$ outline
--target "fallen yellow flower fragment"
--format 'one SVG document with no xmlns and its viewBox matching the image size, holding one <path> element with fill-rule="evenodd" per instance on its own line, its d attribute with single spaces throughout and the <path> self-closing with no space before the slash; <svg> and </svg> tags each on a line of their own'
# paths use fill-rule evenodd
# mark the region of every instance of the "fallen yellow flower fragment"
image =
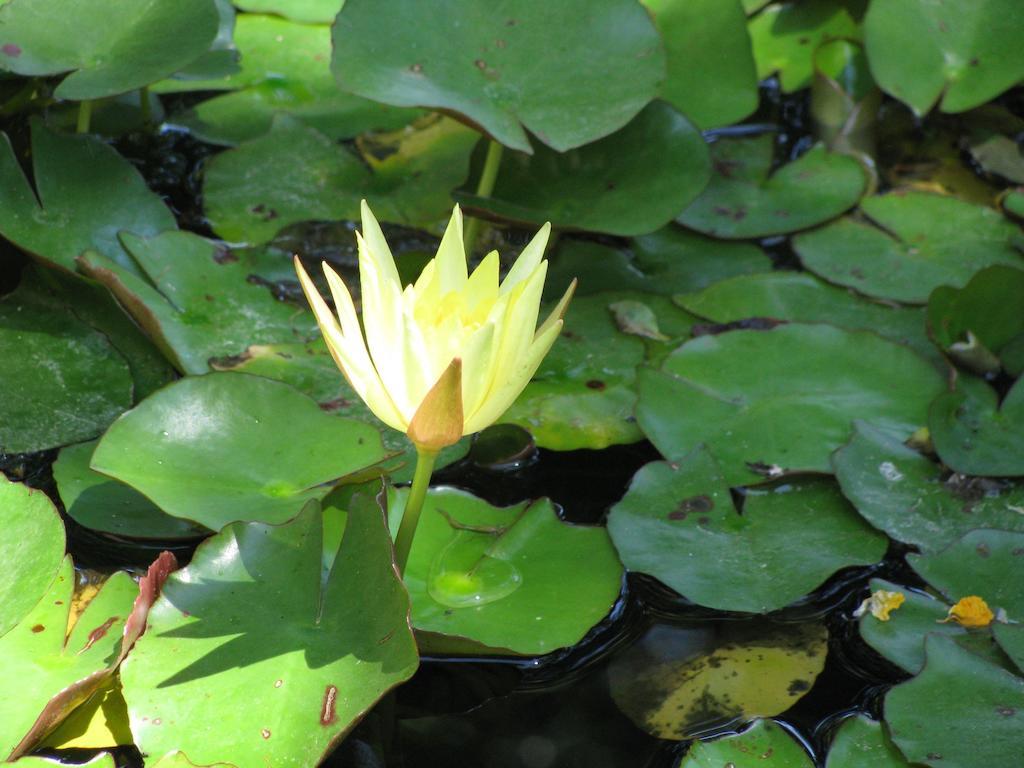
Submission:
<svg viewBox="0 0 1024 768">
<path fill-rule="evenodd" d="M 905 596 L 902 592 L 883 590 L 877 590 L 867 597 L 856 610 L 853 615 L 858 618 L 868 612 L 880 621 L 889 621 L 891 612 L 899 608 L 905 601 Z"/>
<path fill-rule="evenodd" d="M 953 621 L 965 627 L 974 628 L 987 627 L 995 617 L 985 600 L 978 596 L 971 595 L 963 598 L 950 608 L 946 619 L 942 619 L 940 623 Z"/>
</svg>

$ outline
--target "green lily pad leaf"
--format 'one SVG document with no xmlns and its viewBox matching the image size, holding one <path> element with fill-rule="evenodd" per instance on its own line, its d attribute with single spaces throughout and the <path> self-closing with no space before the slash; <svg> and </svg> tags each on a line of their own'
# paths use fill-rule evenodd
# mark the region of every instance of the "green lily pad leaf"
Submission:
<svg viewBox="0 0 1024 768">
<path fill-rule="evenodd" d="M 123 244 L 149 282 L 95 253 L 86 253 L 79 260 L 80 269 L 107 286 L 179 370 L 190 375 L 208 372 L 210 359 L 239 354 L 250 344 L 303 340 L 313 333 L 315 326 L 310 315 L 299 307 L 277 301 L 265 287 L 248 281 L 250 270 L 234 256 L 214 243 L 189 232 L 173 231 L 148 239 L 128 234 L 121 235 Z"/>
<path fill-rule="evenodd" d="M 473 641 L 491 648 L 522 654 L 538 655 L 576 644 L 595 625 L 608 614 L 619 595 L 623 571 L 604 528 L 566 524 L 559 519 L 551 502 L 545 499 L 497 509 L 471 494 L 452 488 L 435 488 L 428 493 L 403 578 L 412 598 L 412 621 L 416 631 Z M 397 530 L 408 494 L 406 488 L 389 491 L 389 520 L 393 532 Z"/>
<path fill-rule="evenodd" d="M 657 31 L 642 5 L 628 0 L 571 0 L 541 7 L 528 0 L 509 0 L 498 11 L 485 0 L 446 0 L 428 5 L 412 0 L 347 0 L 333 27 L 334 58 L 331 65 L 343 90 L 392 105 L 436 108 L 459 115 L 510 148 L 531 152 L 525 128 L 554 150 L 565 151 L 607 136 L 625 125 L 654 97 L 665 74 L 665 58 Z M 381 25 L 385 18 L 401 19 L 401 24 Z"/>
<path fill-rule="evenodd" d="M 59 99 L 84 100 L 105 97 L 146 86 L 185 67 L 205 53 L 217 34 L 219 22 L 218 12 L 212 0 L 152 0 L 144 4 L 126 0 L 13 0 L 0 7 L 0 68 L 26 76 L 48 76 L 72 72 L 55 88 L 54 95 Z"/>
<path fill-rule="evenodd" d="M 699 290 L 717 281 L 736 275 L 771 270 L 771 259 L 755 245 L 715 240 L 671 225 L 652 233 L 634 239 L 631 252 L 584 240 L 563 239 L 554 255 L 549 261 L 549 269 L 545 284 L 545 300 L 558 300 L 573 278 L 578 279 L 577 297 L 604 291 L 626 290 L 665 295 L 681 292 Z"/>
<path fill-rule="evenodd" d="M 1020 267 L 1024 264 L 1014 244 L 1019 237 L 1019 229 L 992 209 L 949 196 L 917 191 L 899 191 L 862 199 L 860 210 L 867 219 L 846 217 L 815 231 L 798 235 L 793 241 L 794 248 L 807 268 L 830 282 L 851 287 L 869 296 L 913 303 L 925 303 L 931 291 L 941 285 L 964 286 L 977 271 L 997 263 Z"/>
<path fill-rule="evenodd" d="M 637 383 L 639 398 L 635 415 L 641 429 L 667 459 L 678 460 L 704 442 L 720 462 L 728 485 L 750 484 L 791 472 L 831 472 L 829 457 L 833 450 L 848 441 L 853 419 L 864 419 L 900 436 L 908 436 L 925 423 L 928 402 L 946 386 L 935 368 L 906 347 L 885 340 L 870 332 L 842 330 L 828 325 L 787 324 L 766 331 L 739 330 L 691 339 L 666 358 L 661 370 L 641 368 Z"/>
<path fill-rule="evenodd" d="M 91 468 L 136 488 L 166 513 L 218 530 L 234 520 L 282 522 L 295 516 L 307 501 L 325 496 L 331 482 L 372 466 L 386 458 L 378 432 L 367 424 L 326 414 L 312 400 L 284 384 L 260 377 L 234 373 L 214 373 L 199 377 L 187 377 L 157 392 L 112 425 L 94 451 Z"/>
<path fill-rule="evenodd" d="M 1007 214 L 1017 219 L 1024 219 L 1024 189 L 1020 188 L 1008 189 L 1000 200 L 1000 205 Z"/>
<path fill-rule="evenodd" d="M 864 18 L 864 36 L 873 75 L 883 90 L 907 104 L 920 116 L 941 100 L 941 109 L 946 112 L 961 112 L 983 104 L 1019 82 L 1024 76 L 1024 53 L 1018 44 L 1024 31 L 1024 21 L 1014 0 L 980 0 L 963 9 L 921 0 L 874 0 Z"/>
<path fill-rule="evenodd" d="M 357 156 L 320 133 L 286 116 L 280 116 L 269 133 L 216 156 L 207 164 L 203 190 L 205 211 L 214 230 L 227 240 L 264 243 L 290 223 L 313 220 L 358 219 L 360 199 L 366 199 L 380 221 L 418 226 L 433 224 L 451 212 L 450 190 L 467 177 L 470 153 L 479 135 L 447 118 L 431 118 L 415 132 L 405 132 L 386 142 L 386 158 L 377 161 L 369 151 Z"/>
<path fill-rule="evenodd" d="M 572 303 L 561 334 L 529 383 L 500 421 L 520 425 L 532 433 L 538 446 L 556 450 L 594 449 L 640 441 L 643 437 L 634 420 L 636 367 L 646 359 L 658 359 L 672 349 L 672 340 L 689 334 L 692 318 L 665 298 L 637 292 L 617 291 L 578 297 Z M 617 327 L 613 305 L 632 300 L 645 306 L 652 312 L 661 333 L 670 339 L 665 342 L 642 338 Z"/>
<path fill-rule="evenodd" d="M 892 742 L 881 723 L 861 715 L 844 720 L 835 737 L 829 750 L 825 768 L 864 768 L 869 765 L 873 768 L 912 768 Z"/>
<path fill-rule="evenodd" d="M 831 286 L 810 274 L 790 271 L 776 271 L 737 276 L 714 283 L 698 293 L 676 296 L 675 301 L 689 312 L 717 323 L 732 323 L 746 318 L 761 317 L 803 323 L 827 323 L 851 330 L 871 330 L 888 339 L 904 344 L 926 357 L 931 356 L 940 362 L 925 331 L 924 311 L 917 308 L 894 307 L 871 302 L 850 291 Z"/>
<path fill-rule="evenodd" d="M 176 750 L 154 759 L 145 760 L 144 765 L 148 768 L 201 768 L 191 761 L 185 753 L 179 750 Z M 236 768 L 232 763 L 221 762 L 208 766 L 201 767 L 203 768 Z"/>
<path fill-rule="evenodd" d="M 235 0 L 235 4 L 242 10 L 252 13 L 270 13 L 277 14 L 291 20 L 308 24 L 328 24 L 333 22 L 345 0 Z"/>
<path fill-rule="evenodd" d="M 781 88 L 787 94 L 810 86 L 814 72 L 813 56 L 816 49 L 824 42 L 834 39 L 859 39 L 860 28 L 848 9 L 841 3 L 824 0 L 813 0 L 809 2 L 772 4 L 751 19 L 748 24 L 759 81 L 778 72 Z"/>
<path fill-rule="evenodd" d="M 78 706 L 52 731 L 48 733 L 40 743 L 39 747 L 57 750 L 68 749 L 109 749 L 119 746 L 128 746 L 134 743 L 128 721 L 127 706 L 121 693 L 119 678 L 110 674 L 88 700 Z"/>
<path fill-rule="evenodd" d="M 135 743 L 147 754 L 160 755 L 180 749 L 199 766 L 228 760 L 236 765 L 316 765 L 386 691 L 411 677 L 419 661 L 408 621 L 409 601 L 392 565 L 392 548 L 383 514 L 371 497 L 352 501 L 340 547 L 327 575 L 322 572 L 323 519 L 318 503 L 312 502 L 294 520 L 279 526 L 236 522 L 201 544 L 189 566 L 171 575 L 149 614 L 149 627 L 120 669 Z"/>
<path fill-rule="evenodd" d="M 1024 672 L 1024 625 L 996 623 L 991 627 L 996 641 L 1005 653 L 1009 656 L 1020 671 Z"/>
<path fill-rule="evenodd" d="M 758 81 L 746 25 L 746 16 L 738 0 L 698 0 L 691 2 L 676 0 L 643 0 L 665 44 L 667 77 L 659 95 L 689 117 L 702 130 L 738 122 L 755 110 L 758 103 Z"/>
<path fill-rule="evenodd" d="M 833 468 L 844 493 L 866 520 L 896 540 L 914 545 L 924 553 L 938 552 L 974 528 L 997 528 L 1024 532 L 1024 486 L 956 475 L 946 477 L 940 466 L 885 432 L 865 422 L 856 421 L 850 442 L 837 450 L 832 457 Z"/>
<path fill-rule="evenodd" d="M 610 692 L 618 707 L 639 727 L 659 739 L 688 739 L 706 730 L 785 711 L 808 691 L 825 666 L 828 634 L 823 624 L 779 625 L 740 623 L 718 625 L 713 630 L 657 624 L 639 642 L 613 657 L 608 672 Z"/>
<path fill-rule="evenodd" d="M 938 287 L 930 294 L 928 302 L 928 322 L 929 330 L 936 343 L 953 359 L 980 374 L 996 372 L 1003 363 L 999 357 L 1009 344 L 1011 351 L 1024 332 L 1024 312 L 1019 311 L 1024 304 L 1024 261 L 1019 269 L 1001 265 L 993 266 L 976 273 L 962 290 L 945 285 Z M 1007 367 L 1013 375 L 1018 375 L 1021 371 Z"/>
<path fill-rule="evenodd" d="M 304 344 L 255 345 L 248 348 L 243 355 L 215 363 L 214 367 L 218 370 L 245 373 L 284 382 L 317 401 L 322 410 L 335 415 L 358 420 L 376 428 L 382 427 L 380 420 L 364 403 L 339 370 L 322 338 L 318 337 L 314 342 Z M 411 482 L 416 460 L 415 448 L 405 433 L 384 426 L 380 432 L 384 449 L 391 457 L 387 464 L 389 477 L 393 483 Z M 435 460 L 435 471 L 463 458 L 469 452 L 471 437 L 465 437 L 455 444 L 442 449 Z"/>
<path fill-rule="evenodd" d="M 697 604 L 723 610 L 763 613 L 785 607 L 812 591 L 840 568 L 877 562 L 884 556 L 887 540 L 861 520 L 830 481 L 805 480 L 747 492 L 741 513 L 734 506 L 720 465 L 701 447 L 675 465 L 657 461 L 639 469 L 623 499 L 611 508 L 608 530 L 626 568 L 649 574 Z M 800 541 L 803 554 L 797 561 L 790 555 L 793 541 Z"/>
<path fill-rule="evenodd" d="M 82 526 L 94 530 L 135 539 L 157 539 L 164 540 L 199 537 L 209 533 L 207 529 L 184 520 L 167 515 L 142 494 L 130 487 L 91 470 L 89 464 L 97 442 L 93 441 L 63 448 L 53 467 L 53 473 L 62 501 L 69 516 Z"/>
<path fill-rule="evenodd" d="M 184 127 L 201 140 L 217 144 L 234 145 L 265 134 L 270 130 L 275 114 L 286 113 L 333 139 L 347 139 L 369 130 L 392 130 L 412 122 L 422 112 L 384 105 L 339 91 L 330 70 L 331 42 L 328 24 L 305 24 L 269 16 L 245 14 L 238 19 L 234 37 L 241 59 L 241 70 L 233 76 L 219 80 L 165 82 L 158 90 L 207 89 L 225 89 L 232 92 L 212 97 L 174 115 L 170 122 Z"/>
<path fill-rule="evenodd" d="M 751 138 L 721 138 L 711 146 L 713 173 L 706 189 L 677 219 L 679 223 L 705 234 L 726 239 L 752 238 L 793 232 L 820 224 L 838 216 L 856 204 L 866 190 L 867 178 L 861 164 L 850 156 L 829 152 L 819 144 L 797 159 L 771 172 L 774 138 L 770 133 Z"/>
<path fill-rule="evenodd" d="M 955 471 L 970 475 L 991 476 L 1024 476 L 1024 376 L 1013 385 L 1000 404 L 996 392 L 981 380 L 960 376 L 955 390 L 946 392 L 935 398 L 929 410 L 928 424 L 935 449 L 943 463 Z"/>
<path fill-rule="evenodd" d="M 1007 755 L 1019 754 L 1024 744 L 1024 680 L 959 646 L 951 638 L 931 635 L 926 644 L 927 661 L 920 675 L 891 689 L 885 699 L 885 716 L 893 741 L 912 763 L 948 768 L 985 768 L 1005 762 Z"/>
<path fill-rule="evenodd" d="M 218 25 L 216 34 L 207 51 L 187 65 L 173 74 L 171 79 L 186 80 L 208 79 L 229 76 L 239 71 L 239 53 L 234 44 L 233 38 L 236 20 L 236 12 L 231 0 L 213 0 L 218 16 Z"/>
<path fill-rule="evenodd" d="M 128 574 L 120 572 L 111 576 L 70 627 L 69 620 L 75 580 L 70 556 L 66 556 L 41 600 L 18 624 L 0 639 L 0 753 L 9 761 L 27 750 L 65 715 L 89 697 L 105 677 L 109 666 L 116 661 L 122 638 L 122 630 L 139 589 Z"/>
<path fill-rule="evenodd" d="M 17 759 L 15 762 L 22 768 L 56 768 L 66 764 L 54 758 L 35 756 L 26 756 Z M 81 768 L 115 768 L 116 764 L 112 755 L 108 753 L 104 753 L 94 757 L 85 763 L 80 764 Z"/>
<path fill-rule="evenodd" d="M 769 720 L 758 720 L 750 727 L 741 733 L 722 737 L 711 741 L 699 741 L 692 746 L 680 764 L 680 768 L 719 768 L 728 765 L 738 768 L 810 768 L 814 765 L 810 757 L 798 741 L 779 725 Z"/>
<path fill-rule="evenodd" d="M 29 283 L 0 299 L 0 378 L 4 383 L 5 393 L 0 404 L 0 453 L 15 453 L 39 451 L 95 437 L 132 404 L 132 378 L 128 365 L 105 336 L 78 320 L 67 308 L 54 305 L 53 298 L 37 293 Z"/>
<path fill-rule="evenodd" d="M 563 153 L 541 146 L 532 154 L 505 152 L 493 192 L 488 196 L 475 195 L 471 189 L 461 189 L 454 197 L 468 208 L 513 221 L 540 224 L 550 221 L 554 226 L 628 236 L 649 233 L 669 223 L 705 188 L 711 171 L 704 139 L 687 119 L 666 102 L 652 102 L 621 130 L 583 147 Z M 476 152 L 472 178 L 478 178 L 482 165 L 482 152 Z"/>
<path fill-rule="evenodd" d="M 103 142 L 91 136 L 57 134 L 35 120 L 32 124 L 32 153 L 35 191 L 25 179 L 6 134 L 0 142 L 0 186 L 6 190 L 4 206 L 0 206 L 0 234 L 21 248 L 50 263 L 69 271 L 75 271 L 75 258 L 85 249 L 94 249 L 128 269 L 134 268 L 117 239 L 117 232 L 126 230 L 142 236 L 150 236 L 176 227 L 175 219 L 160 197 L 150 191 L 134 167 Z"/>
<path fill-rule="evenodd" d="M 968 533 L 940 552 L 931 554 L 908 555 L 907 560 L 916 572 L 932 586 L 939 590 L 953 603 L 969 595 L 981 596 L 995 613 L 1000 608 L 1005 610 L 1010 620 L 1021 621 L 1024 617 L 1024 532 L 978 529 Z"/>
<path fill-rule="evenodd" d="M 42 597 L 58 571 L 65 550 L 65 531 L 58 512 L 44 493 L 0 476 L 0 518 L 5 534 L 0 540 L 0 610 L 0 638 L 17 625 Z"/>
<path fill-rule="evenodd" d="M 982 171 L 1002 178 L 1016 184 L 1024 183 L 1024 156 L 1014 137 L 1024 129 L 1024 121 L 1002 106 L 990 103 L 971 111 L 964 119 L 968 132 L 964 143 L 973 160 Z"/>
<path fill-rule="evenodd" d="M 32 301 L 38 303 L 40 309 L 60 314 L 70 311 L 79 320 L 102 334 L 126 361 L 133 381 L 133 396 L 136 403 L 175 377 L 174 368 L 125 312 L 106 288 L 94 282 L 56 270 L 31 264 L 23 270 L 19 288 L 32 296 Z"/>
<path fill-rule="evenodd" d="M 861 638 L 884 658 L 911 674 L 919 674 L 925 662 L 925 639 L 934 632 L 953 639 L 956 643 L 974 653 L 999 663 L 1000 654 L 989 633 L 969 630 L 952 621 L 946 621 L 950 604 L 931 596 L 881 579 L 872 579 L 869 586 L 873 592 L 879 590 L 898 592 L 904 596 L 904 602 L 890 613 L 888 621 L 882 621 L 866 610 L 860 617 L 858 627 Z"/>
</svg>

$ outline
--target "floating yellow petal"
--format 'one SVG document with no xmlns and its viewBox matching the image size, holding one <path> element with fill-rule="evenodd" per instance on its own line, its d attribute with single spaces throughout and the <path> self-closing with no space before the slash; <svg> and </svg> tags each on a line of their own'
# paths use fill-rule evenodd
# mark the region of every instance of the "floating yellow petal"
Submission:
<svg viewBox="0 0 1024 768">
<path fill-rule="evenodd" d="M 881 621 L 889 621 L 891 612 L 899 608 L 905 601 L 905 596 L 902 592 L 883 590 L 877 590 L 865 599 L 854 613 L 854 617 L 859 617 L 869 612 L 877 619 Z"/>
<path fill-rule="evenodd" d="M 950 608 L 946 619 L 941 621 L 946 622 L 952 621 L 969 628 L 977 628 L 986 627 L 996 618 L 983 598 L 971 595 L 963 598 Z"/>
<path fill-rule="evenodd" d="M 362 205 L 362 232 L 358 234 L 362 321 L 361 326 L 350 294 L 342 279 L 325 263 L 323 267 L 337 311 L 332 313 L 296 257 L 295 268 L 334 360 L 357 393 L 384 423 L 408 434 L 418 448 L 433 452 L 498 420 L 519 395 L 558 336 L 574 282 L 543 324 L 536 324 L 548 264 L 542 258 L 551 226 L 545 225 L 522 252 L 502 282 L 498 280 L 498 253 L 490 253 L 470 275 L 463 246 L 462 215 L 457 205 L 436 254 L 413 284 L 403 287 L 383 232 L 364 201 Z"/>
</svg>

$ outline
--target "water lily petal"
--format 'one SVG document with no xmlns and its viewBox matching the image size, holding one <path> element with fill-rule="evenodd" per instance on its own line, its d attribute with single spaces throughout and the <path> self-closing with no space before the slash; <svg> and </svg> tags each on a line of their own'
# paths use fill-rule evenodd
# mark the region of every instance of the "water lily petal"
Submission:
<svg viewBox="0 0 1024 768">
<path fill-rule="evenodd" d="M 463 434 L 462 392 L 461 387 L 462 374 L 461 359 L 455 358 L 425 396 L 408 427 L 408 435 L 417 448 L 435 451 L 457 442 Z"/>
<path fill-rule="evenodd" d="M 463 364 L 463 406 L 465 415 L 471 415 L 478 410 L 484 398 L 489 381 L 488 373 L 492 365 L 495 351 L 495 327 L 493 323 L 487 322 L 473 333 L 465 343 L 462 356 Z"/>
<path fill-rule="evenodd" d="M 435 260 L 442 296 L 450 291 L 461 291 L 467 280 L 467 265 L 464 247 L 463 220 L 460 208 L 456 205 L 448 225 L 443 235 Z"/>
<path fill-rule="evenodd" d="M 545 223 L 520 254 L 506 276 L 500 287 L 500 293 L 506 293 L 513 289 L 516 285 L 525 280 L 536 270 L 541 261 L 551 230 L 550 223 Z"/>
<path fill-rule="evenodd" d="M 365 200 L 361 200 L 361 213 L 362 229 L 361 236 L 365 244 L 365 255 L 373 259 L 377 264 L 383 280 L 393 283 L 401 290 L 401 284 L 394 258 L 378 222 L 368 206 Z M 364 249 L 360 247 L 360 263 L 364 257 Z"/>
</svg>

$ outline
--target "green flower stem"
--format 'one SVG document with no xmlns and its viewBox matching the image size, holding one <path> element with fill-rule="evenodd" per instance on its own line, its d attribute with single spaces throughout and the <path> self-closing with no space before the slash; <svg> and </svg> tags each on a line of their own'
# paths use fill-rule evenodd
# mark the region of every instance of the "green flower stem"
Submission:
<svg viewBox="0 0 1024 768">
<path fill-rule="evenodd" d="M 20 89 L 11 97 L 0 106 L 0 115 L 10 115 L 18 112 L 31 101 L 35 94 L 38 84 L 37 79 L 33 78 L 26 81 Z"/>
<path fill-rule="evenodd" d="M 395 559 L 399 574 L 404 575 L 406 565 L 418 522 L 429 485 L 432 472 L 438 452 L 417 448 L 417 461 L 414 475 L 395 543 Z"/>
<path fill-rule="evenodd" d="M 144 86 L 139 90 L 140 100 L 140 110 L 142 123 L 147 126 L 151 123 L 152 119 L 150 103 L 150 92 L 148 86 Z"/>
<path fill-rule="evenodd" d="M 88 133 L 90 127 L 93 102 L 90 100 L 84 100 L 79 103 L 79 107 L 76 130 L 78 134 Z"/>
<path fill-rule="evenodd" d="M 503 144 L 490 139 L 484 165 L 476 190 L 477 197 L 489 197 L 493 191 L 497 177 L 503 150 Z M 474 217 L 469 219 L 464 232 L 465 242 L 467 252 L 472 253 L 478 237 L 480 220 Z"/>
</svg>

